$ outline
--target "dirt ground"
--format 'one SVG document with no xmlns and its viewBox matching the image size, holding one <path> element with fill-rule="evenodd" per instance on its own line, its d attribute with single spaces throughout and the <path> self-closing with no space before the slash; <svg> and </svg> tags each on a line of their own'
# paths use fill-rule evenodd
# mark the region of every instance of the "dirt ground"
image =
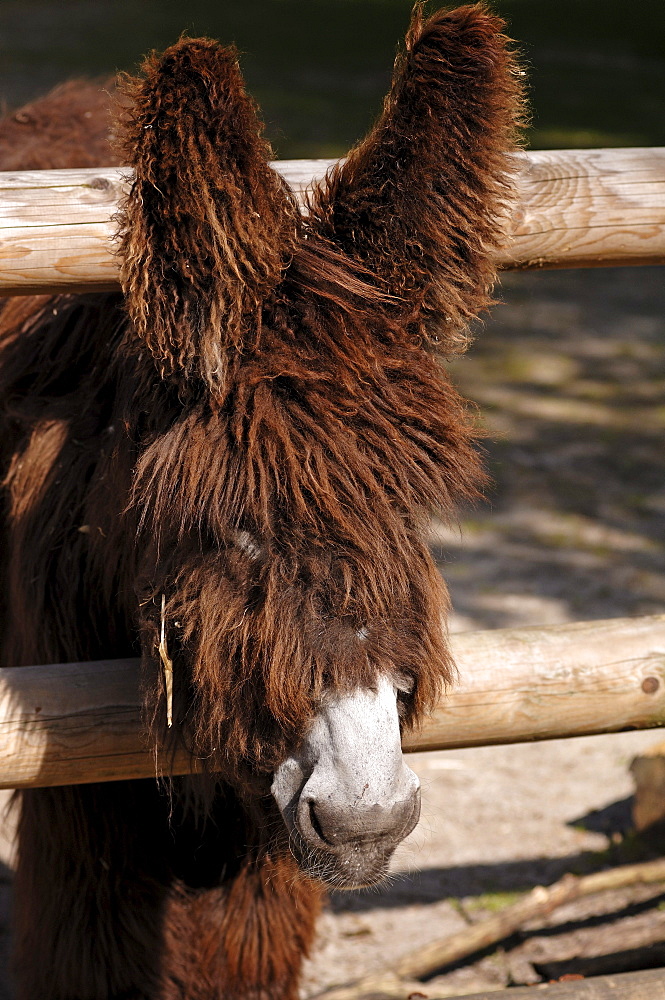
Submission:
<svg viewBox="0 0 665 1000">
<path fill-rule="evenodd" d="M 665 320 L 665 272 L 657 267 L 506 275 L 503 287 L 504 302 L 482 330 L 468 356 L 454 364 L 454 375 L 466 394 L 478 402 L 489 432 L 488 461 L 495 483 L 486 504 L 465 515 L 461 531 L 436 527 L 431 540 L 454 599 L 453 627 L 456 631 L 660 613 L 665 605 Z M 659 733 L 636 732 L 547 743 L 413 755 L 411 761 L 423 783 L 423 817 L 416 831 L 395 855 L 393 878 L 377 891 L 333 894 L 320 923 L 318 942 L 305 971 L 302 997 L 386 966 L 406 952 L 493 912 L 537 884 L 549 884 L 567 871 L 586 872 L 657 853 L 659 842 L 639 840 L 631 832 L 629 763 L 633 756 L 659 739 Z M 422 988 L 428 997 L 443 997 L 550 979 L 573 972 L 589 975 L 665 963 L 665 887 L 656 885 L 574 903 L 487 953 L 439 976 Z M 0 850 L 0 949 L 6 949 L 11 872 L 9 839 Z M 5 966 L 0 971 L 0 1000 L 11 997 Z"/>
</svg>

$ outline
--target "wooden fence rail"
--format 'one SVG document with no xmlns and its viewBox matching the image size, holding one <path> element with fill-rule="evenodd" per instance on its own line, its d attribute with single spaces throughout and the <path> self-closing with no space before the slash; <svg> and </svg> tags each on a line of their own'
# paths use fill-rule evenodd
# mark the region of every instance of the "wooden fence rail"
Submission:
<svg viewBox="0 0 665 1000">
<path fill-rule="evenodd" d="M 404 749 L 414 751 L 547 739 L 665 725 L 665 614 L 633 619 L 616 619 L 541 628 L 517 628 L 454 635 L 453 646 L 461 677 L 419 732 L 405 735 Z M 138 691 L 138 660 L 118 660 L 48 666 L 9 668 L 0 671 L 0 787 L 26 787 L 154 776 L 156 763 L 146 748 L 140 720 L 140 699 Z M 196 768 L 184 751 L 171 761 L 158 761 L 158 766 L 177 775 Z"/>
<path fill-rule="evenodd" d="M 515 225 L 510 248 L 498 259 L 501 267 L 516 269 L 665 263 L 665 148 L 535 151 L 519 154 L 519 202 L 513 215 Z M 131 173 L 125 168 L 0 172 L 0 295 L 52 292 L 111 290 L 117 287 L 117 260 L 113 255 L 114 213 Z M 275 165 L 297 192 L 322 175 L 334 160 L 280 161 Z"/>
<path fill-rule="evenodd" d="M 596 977 L 584 980 L 549 984 L 541 983 L 535 986 L 512 988 L 508 990 L 475 993 L 456 997 L 449 997 L 448 1000 L 498 1000 L 502 997 L 506 1000 L 665 1000 L 665 980 L 662 968 L 643 971 Z M 427 990 L 426 984 L 422 984 L 423 991 Z"/>
</svg>

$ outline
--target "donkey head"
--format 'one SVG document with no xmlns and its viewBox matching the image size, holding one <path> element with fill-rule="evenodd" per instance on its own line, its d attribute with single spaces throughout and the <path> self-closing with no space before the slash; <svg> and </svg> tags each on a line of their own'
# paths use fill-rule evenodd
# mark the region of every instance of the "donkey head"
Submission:
<svg viewBox="0 0 665 1000">
<path fill-rule="evenodd" d="M 143 414 L 131 494 L 139 529 L 141 615 L 146 659 L 154 660 L 160 640 L 167 642 L 174 673 L 173 726 L 225 781 L 265 774 L 303 871 L 347 887 L 380 879 L 394 847 L 418 821 L 420 788 L 401 756 L 400 729 L 418 722 L 453 673 L 443 621 L 448 598 L 425 545 L 430 513 L 451 516 L 456 500 L 475 496 L 482 477 L 474 447 L 474 425 L 436 356 L 461 350 L 469 319 L 487 306 L 494 272 L 489 256 L 501 240 L 511 173 L 510 156 L 519 104 L 519 83 L 499 20 L 480 7 L 466 7 L 422 21 L 416 13 L 381 117 L 368 137 L 313 192 L 303 213 L 269 162 L 270 151 L 240 77 L 235 52 L 205 40 L 184 40 L 144 66 L 144 79 L 129 82 L 130 109 L 124 120 L 124 148 L 136 176 L 121 217 L 123 284 L 131 323 L 126 345 L 138 371 L 149 357 L 149 373 L 136 380 Z M 168 698 L 163 684 L 149 695 L 157 736 L 165 738 Z"/>
</svg>

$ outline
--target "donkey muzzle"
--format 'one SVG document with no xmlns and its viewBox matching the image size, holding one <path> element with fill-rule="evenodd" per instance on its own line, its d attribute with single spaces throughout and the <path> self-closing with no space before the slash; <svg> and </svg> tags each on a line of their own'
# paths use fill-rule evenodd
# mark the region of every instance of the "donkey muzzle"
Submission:
<svg viewBox="0 0 665 1000">
<path fill-rule="evenodd" d="M 330 694 L 325 698 L 310 730 L 298 751 L 283 762 L 274 774 L 272 792 L 286 824 L 292 849 L 304 872 L 341 887 L 353 887 L 376 883 L 385 875 L 390 858 L 397 844 L 414 829 L 420 814 L 420 788 L 418 778 L 405 763 L 402 754 L 395 688 L 387 677 L 380 677 L 375 690 L 360 689 L 348 694 Z"/>
</svg>

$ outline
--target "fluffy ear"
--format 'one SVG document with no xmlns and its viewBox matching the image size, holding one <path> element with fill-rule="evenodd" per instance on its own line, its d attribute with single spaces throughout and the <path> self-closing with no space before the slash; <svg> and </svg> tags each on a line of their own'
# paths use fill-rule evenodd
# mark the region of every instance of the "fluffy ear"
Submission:
<svg viewBox="0 0 665 1000">
<path fill-rule="evenodd" d="M 514 148 L 522 107 L 521 76 L 502 30 L 505 24 L 480 4 L 438 13 L 423 22 L 421 6 L 416 7 L 406 42 L 406 52 L 397 59 L 391 90 L 385 101 L 383 112 L 370 134 L 331 173 L 311 198 L 311 226 L 376 273 L 387 291 L 401 299 L 411 333 L 449 353 L 463 348 L 468 320 L 488 305 L 495 272 L 489 255 L 502 242 L 514 168 L 509 154 Z"/>
<path fill-rule="evenodd" d="M 260 328 L 262 303 L 280 279 L 295 242 L 300 217 L 284 182 L 268 165 L 271 150 L 261 136 L 262 127 L 244 87 L 235 50 L 206 39 L 183 39 L 160 56 L 149 56 L 143 67 L 144 79 L 127 78 L 124 89 L 131 107 L 121 120 L 119 143 L 136 176 L 120 215 L 119 250 L 122 260 L 122 281 L 132 325 L 154 355 L 163 376 L 174 374 L 181 381 L 202 379 L 213 392 L 222 385 L 229 350 L 241 347 L 249 330 L 255 338 Z"/>
</svg>

